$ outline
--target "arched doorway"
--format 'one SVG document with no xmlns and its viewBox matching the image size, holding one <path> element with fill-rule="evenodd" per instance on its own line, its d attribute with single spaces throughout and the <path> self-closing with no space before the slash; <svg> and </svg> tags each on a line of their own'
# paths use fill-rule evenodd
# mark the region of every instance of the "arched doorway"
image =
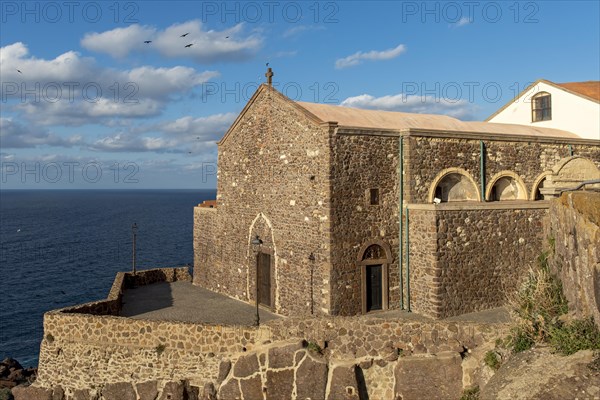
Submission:
<svg viewBox="0 0 600 400">
<path fill-rule="evenodd" d="M 361 289 L 362 313 L 364 313 L 388 309 L 389 288 L 388 290 L 388 268 L 392 261 L 390 246 L 379 240 L 375 240 L 363 246 L 359 252 L 359 265 L 361 269 Z"/>
<path fill-rule="evenodd" d="M 246 277 L 247 293 L 248 300 L 254 302 L 258 296 L 259 304 L 276 311 L 278 307 L 278 294 L 276 282 L 277 266 L 277 249 L 274 240 L 272 225 L 269 219 L 263 213 L 259 213 L 250 226 L 247 247 L 248 245 L 248 264 Z M 261 244 L 256 248 L 252 244 L 252 240 L 257 237 L 260 239 Z"/>
</svg>

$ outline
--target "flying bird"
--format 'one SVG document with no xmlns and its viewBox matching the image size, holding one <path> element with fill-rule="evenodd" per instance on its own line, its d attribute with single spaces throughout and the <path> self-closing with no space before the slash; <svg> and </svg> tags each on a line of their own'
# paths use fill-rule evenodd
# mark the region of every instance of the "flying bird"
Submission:
<svg viewBox="0 0 600 400">
<path fill-rule="evenodd" d="M 18 69 L 17 68 L 17 72 L 21 74 L 23 73 Z"/>
<path fill-rule="evenodd" d="M 185 37 L 190 34 L 189 33 L 189 32 L 184 34 L 183 34 L 179 37 Z"/>
<path fill-rule="evenodd" d="M 148 44 L 152 42 L 151 40 L 147 40 L 143 42 L 146 44 Z"/>
<path fill-rule="evenodd" d="M 267 68 L 269 66 L 269 62 L 267 62 L 266 64 Z"/>
<path fill-rule="evenodd" d="M 193 42 L 192 44 L 188 44 L 183 47 L 188 48 L 192 46 L 193 46 Z"/>
<path fill-rule="evenodd" d="M 230 37 L 228 36 L 224 37 L 227 39 Z"/>
</svg>

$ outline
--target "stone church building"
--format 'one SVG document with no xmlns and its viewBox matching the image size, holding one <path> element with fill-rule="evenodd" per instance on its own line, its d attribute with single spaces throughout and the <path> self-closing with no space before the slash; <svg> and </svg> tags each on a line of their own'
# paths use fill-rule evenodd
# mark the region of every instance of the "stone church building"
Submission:
<svg viewBox="0 0 600 400">
<path fill-rule="evenodd" d="M 518 281 L 537 258 L 547 238 L 543 238 L 543 226 L 548 209 L 547 199 L 580 182 L 600 178 L 600 140 L 586 139 L 568 131 L 515 124 L 460 121 L 449 116 L 377 111 L 292 101 L 267 84 L 261 85 L 218 145 L 218 188 L 216 201 L 206 202 L 194 208 L 194 284 L 253 304 L 258 296 L 261 306 L 283 315 L 351 315 L 401 308 L 435 318 L 440 318 L 504 305 L 507 294 L 517 289 Z"/>
</svg>

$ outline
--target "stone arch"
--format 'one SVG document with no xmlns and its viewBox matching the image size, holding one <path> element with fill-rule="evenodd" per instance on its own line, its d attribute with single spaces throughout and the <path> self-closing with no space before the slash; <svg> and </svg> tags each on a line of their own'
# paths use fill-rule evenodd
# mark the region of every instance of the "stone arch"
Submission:
<svg viewBox="0 0 600 400">
<path fill-rule="evenodd" d="M 572 156 L 562 160 L 552 168 L 552 174 L 559 177 L 562 180 L 570 180 L 574 182 L 596 179 L 600 179 L 600 171 L 594 162 L 586 157 L 578 156 Z"/>
<path fill-rule="evenodd" d="M 489 201 L 520 200 L 528 200 L 528 193 L 524 182 L 519 175 L 511 171 L 505 170 L 499 172 L 493 176 L 490 180 L 486 190 L 486 197 Z"/>
<path fill-rule="evenodd" d="M 366 251 L 371 247 L 375 245 L 381 247 L 384 253 L 383 259 L 388 263 L 392 263 L 392 254 L 391 247 L 385 242 L 379 239 L 372 239 L 362 245 L 359 250 L 357 254 L 357 262 L 362 263 L 365 259 Z"/>
<path fill-rule="evenodd" d="M 276 243 L 274 237 L 273 226 L 270 220 L 264 213 L 260 212 L 254 219 L 250 225 L 247 243 L 247 256 L 246 275 L 247 297 L 248 301 L 255 300 L 256 282 L 257 255 L 250 242 L 258 235 L 263 242 L 261 246 L 260 253 L 268 254 L 271 258 L 271 307 L 275 310 L 279 309 L 279 289 L 277 284 L 278 280 L 278 255 Z"/>
<path fill-rule="evenodd" d="M 552 170 L 547 170 L 543 172 L 534 180 L 530 194 L 530 200 L 534 201 L 537 200 L 541 200 L 543 199 L 543 195 L 541 195 L 540 190 L 544 185 L 546 179 L 552 174 Z"/>
<path fill-rule="evenodd" d="M 360 269 L 361 283 L 360 281 L 361 293 L 361 309 L 363 314 L 375 310 L 368 307 L 368 298 L 372 289 L 367 284 L 368 279 L 374 271 L 379 271 L 375 274 L 381 274 L 381 279 L 378 283 L 380 284 L 381 296 L 380 310 L 386 310 L 389 306 L 389 290 L 388 271 L 393 259 L 391 248 L 387 243 L 379 239 L 372 239 L 363 244 L 360 248 L 357 255 L 357 264 Z"/>
<path fill-rule="evenodd" d="M 591 180 L 600 179 L 600 170 L 596 164 L 591 160 L 585 157 L 579 156 L 572 156 L 564 159 L 557 163 L 552 169 L 552 173 L 548 175 L 547 180 L 541 193 L 546 197 L 554 197 L 559 196 L 564 189 L 570 189 L 585 181 Z M 600 184 L 597 184 L 590 187 L 600 189 Z"/>
<path fill-rule="evenodd" d="M 428 202 L 432 203 L 437 195 L 441 195 L 441 202 L 452 201 L 480 201 L 481 197 L 477 184 L 470 174 L 465 170 L 461 168 L 447 168 L 438 173 L 429 189 L 428 198 Z"/>
</svg>

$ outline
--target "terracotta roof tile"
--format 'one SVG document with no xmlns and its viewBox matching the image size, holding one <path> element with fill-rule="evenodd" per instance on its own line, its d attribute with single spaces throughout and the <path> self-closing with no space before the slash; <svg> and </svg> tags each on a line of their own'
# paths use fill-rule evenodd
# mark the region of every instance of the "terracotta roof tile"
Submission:
<svg viewBox="0 0 600 400">
<path fill-rule="evenodd" d="M 600 102 L 600 81 L 586 81 L 584 82 L 577 82 L 557 83 L 557 85 L 566 89 L 570 91 L 593 99 Z"/>
</svg>

